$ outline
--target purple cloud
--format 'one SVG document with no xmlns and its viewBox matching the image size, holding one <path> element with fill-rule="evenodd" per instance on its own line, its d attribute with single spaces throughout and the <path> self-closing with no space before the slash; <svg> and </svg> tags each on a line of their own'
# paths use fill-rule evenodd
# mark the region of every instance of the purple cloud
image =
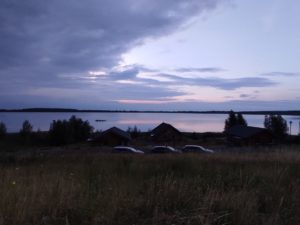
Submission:
<svg viewBox="0 0 300 225">
<path fill-rule="evenodd" d="M 262 76 L 275 77 L 281 76 L 282 77 L 293 77 L 300 76 L 300 73 L 288 72 L 269 72 L 271 73 L 266 73 L 262 74 Z"/>
</svg>

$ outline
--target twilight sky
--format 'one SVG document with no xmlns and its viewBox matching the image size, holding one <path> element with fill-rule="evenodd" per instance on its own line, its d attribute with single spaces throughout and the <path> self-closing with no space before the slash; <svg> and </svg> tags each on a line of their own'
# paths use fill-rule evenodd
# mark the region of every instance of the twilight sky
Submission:
<svg viewBox="0 0 300 225">
<path fill-rule="evenodd" d="M 244 0 L 87 0 L 53 0 L 49 1 L 33 0 L 0 0 L 0 108 L 57 107 L 86 109 L 189 110 L 282 110 L 300 109 L 300 89 L 299 85 L 300 73 L 299 63 L 300 55 L 300 1 L 292 0 L 266 0 L 262 1 Z"/>
</svg>

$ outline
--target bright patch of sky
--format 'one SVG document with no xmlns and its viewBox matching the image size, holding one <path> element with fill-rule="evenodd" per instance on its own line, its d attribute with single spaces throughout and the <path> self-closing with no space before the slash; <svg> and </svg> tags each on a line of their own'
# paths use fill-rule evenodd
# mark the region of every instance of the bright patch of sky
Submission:
<svg viewBox="0 0 300 225">
<path fill-rule="evenodd" d="M 142 64 L 148 67 L 164 69 L 183 67 L 217 67 L 225 69 L 219 73 L 217 77 L 228 78 L 259 77 L 270 71 L 289 71 L 295 73 L 300 71 L 298 60 L 300 55 L 300 33 L 297 29 L 300 25 L 300 18 L 299 13 L 300 3 L 294 1 L 277 0 L 273 1 L 241 1 L 229 6 L 221 7 L 207 15 L 201 16 L 176 33 L 159 39 L 149 39 L 144 45 L 136 47 L 124 55 L 124 64 Z M 185 97 L 189 99 L 215 102 L 233 99 L 249 99 L 275 101 L 280 100 L 295 100 L 300 94 L 300 89 L 296 81 L 300 78 L 299 74 L 288 76 L 279 72 L 278 76 L 263 76 L 271 79 L 278 84 L 271 87 L 256 88 L 241 88 L 237 91 L 230 92 L 206 87 L 202 88 L 186 86 L 178 86 L 177 89 L 182 89 L 189 93 Z M 216 75 L 208 73 L 202 73 L 203 78 Z M 180 99 L 184 99 L 181 95 Z"/>
<path fill-rule="evenodd" d="M 189 23 L 186 27 L 171 35 L 156 39 L 148 39 L 144 45 L 136 47 L 124 55 L 124 64 L 132 64 L 137 63 L 156 68 L 189 67 L 200 67 L 219 66 L 227 69 L 227 75 L 239 77 L 245 75 L 245 73 L 254 75 L 268 71 L 292 71 L 299 72 L 298 59 L 300 48 L 298 41 L 300 38 L 300 33 L 297 29 L 300 25 L 300 18 L 299 13 L 300 3 L 290 0 L 273 0 L 258 2 L 247 0 L 249 1 L 238 1 L 231 5 L 220 7 L 213 11 L 201 16 Z"/>
</svg>

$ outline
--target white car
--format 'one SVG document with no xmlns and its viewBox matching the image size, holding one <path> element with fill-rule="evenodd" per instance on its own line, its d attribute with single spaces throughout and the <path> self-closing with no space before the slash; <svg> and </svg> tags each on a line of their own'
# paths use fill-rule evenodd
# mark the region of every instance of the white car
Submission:
<svg viewBox="0 0 300 225">
<path fill-rule="evenodd" d="M 210 149 L 204 148 L 203 146 L 195 145 L 185 145 L 182 149 L 183 152 L 188 152 L 203 153 L 214 153 L 214 151 Z"/>
<path fill-rule="evenodd" d="M 124 146 L 118 146 L 114 147 L 112 152 L 115 153 L 127 153 L 140 154 L 144 154 L 144 152 L 140 150 L 136 149 L 132 147 Z"/>
<path fill-rule="evenodd" d="M 181 153 L 181 151 L 173 148 L 174 147 L 168 146 L 156 146 L 152 148 L 151 151 L 153 153 Z"/>
</svg>

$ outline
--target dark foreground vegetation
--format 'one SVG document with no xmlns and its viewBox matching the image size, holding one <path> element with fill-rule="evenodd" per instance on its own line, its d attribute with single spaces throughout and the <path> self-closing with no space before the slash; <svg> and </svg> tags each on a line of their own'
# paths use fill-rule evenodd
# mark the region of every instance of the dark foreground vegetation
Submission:
<svg viewBox="0 0 300 225">
<path fill-rule="evenodd" d="M 122 225 L 131 224 L 152 225 L 163 224 L 197 224 L 270 225 L 285 224 L 289 225 L 300 224 L 300 154 L 297 147 L 278 148 L 269 153 L 250 153 L 240 154 L 228 153 L 205 155 L 148 155 L 138 156 L 102 154 L 87 155 L 83 154 L 63 155 L 57 156 L 34 154 L 25 155 L 17 154 L 8 156 L 1 153 L 0 186 L 0 225 L 49 224 L 65 225 L 100 224 L 118 224 Z"/>
</svg>

